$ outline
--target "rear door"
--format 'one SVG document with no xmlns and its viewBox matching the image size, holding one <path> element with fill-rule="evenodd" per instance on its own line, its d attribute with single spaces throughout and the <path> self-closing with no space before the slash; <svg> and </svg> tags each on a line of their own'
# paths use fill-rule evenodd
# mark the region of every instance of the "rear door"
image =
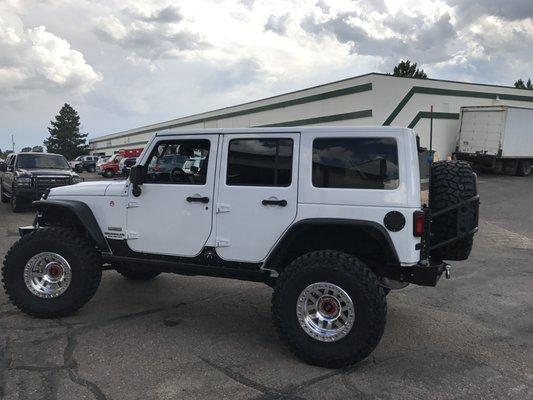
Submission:
<svg viewBox="0 0 533 400">
<path fill-rule="evenodd" d="M 299 143 L 299 133 L 286 133 L 270 134 L 224 134 L 218 197 L 216 208 L 217 228 L 216 234 L 217 252 L 222 259 L 247 262 L 258 262 L 264 259 L 279 238 L 296 217 L 297 207 L 297 186 Z"/>
</svg>

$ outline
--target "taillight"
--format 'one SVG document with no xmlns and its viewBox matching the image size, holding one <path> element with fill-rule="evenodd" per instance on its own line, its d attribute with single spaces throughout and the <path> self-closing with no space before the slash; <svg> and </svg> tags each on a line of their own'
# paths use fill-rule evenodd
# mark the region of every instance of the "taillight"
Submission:
<svg viewBox="0 0 533 400">
<path fill-rule="evenodd" d="M 413 214 L 413 233 L 415 237 L 421 237 L 424 235 L 425 227 L 425 213 L 422 211 L 415 211 Z"/>
</svg>

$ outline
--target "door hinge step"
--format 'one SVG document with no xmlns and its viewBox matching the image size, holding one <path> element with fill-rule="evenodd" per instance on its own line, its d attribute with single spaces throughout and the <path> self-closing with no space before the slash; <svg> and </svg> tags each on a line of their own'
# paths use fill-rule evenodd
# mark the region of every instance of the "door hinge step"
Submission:
<svg viewBox="0 0 533 400">
<path fill-rule="evenodd" d="M 216 238 L 216 247 L 229 247 L 230 245 L 230 241 L 228 239 L 220 238 Z"/>
<path fill-rule="evenodd" d="M 228 204 L 221 203 L 217 203 L 216 208 L 216 213 L 225 213 L 230 212 L 231 208 L 232 207 Z"/>
<path fill-rule="evenodd" d="M 126 239 L 138 239 L 140 236 L 138 232 L 131 231 L 127 231 L 126 234 Z"/>
</svg>

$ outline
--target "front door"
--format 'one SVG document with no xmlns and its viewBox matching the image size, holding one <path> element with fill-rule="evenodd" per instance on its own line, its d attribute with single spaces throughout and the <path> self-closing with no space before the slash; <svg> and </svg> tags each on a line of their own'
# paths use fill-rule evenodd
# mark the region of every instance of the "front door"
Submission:
<svg viewBox="0 0 533 400">
<path fill-rule="evenodd" d="M 218 135 L 191 135 L 172 138 L 161 138 L 152 148 L 144 165 L 145 171 L 145 178 L 141 188 L 142 193 L 137 197 L 133 196 L 130 188 L 127 218 L 127 237 L 129 248 L 138 252 L 192 257 L 200 253 L 211 233 L 215 173 Z"/>
<path fill-rule="evenodd" d="M 216 217 L 217 221 L 216 241 L 218 255 L 227 260 L 250 262 L 258 262 L 263 260 L 279 238 L 295 218 L 297 210 L 297 189 L 299 138 L 299 133 L 271 134 L 236 134 L 224 135 Z"/>
</svg>

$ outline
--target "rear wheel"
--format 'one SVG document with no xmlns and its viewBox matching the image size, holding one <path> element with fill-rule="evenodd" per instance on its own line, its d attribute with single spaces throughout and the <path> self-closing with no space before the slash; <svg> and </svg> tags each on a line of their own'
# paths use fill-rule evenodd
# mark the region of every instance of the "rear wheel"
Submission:
<svg viewBox="0 0 533 400">
<path fill-rule="evenodd" d="M 318 251 L 303 255 L 292 262 L 283 272 L 277 280 L 272 299 L 272 309 L 275 326 L 281 338 L 298 357 L 311 364 L 331 368 L 337 368 L 353 364 L 362 360 L 372 352 L 379 342 L 383 333 L 386 319 L 386 298 L 375 274 L 363 263 L 353 256 L 337 251 Z"/>
<path fill-rule="evenodd" d="M 517 175 L 520 176 L 528 176 L 531 172 L 532 168 L 531 161 L 529 160 L 521 160 L 518 162 Z"/>
<path fill-rule="evenodd" d="M 110 178 L 114 176 L 114 171 L 111 169 L 106 169 L 104 172 L 104 176 L 108 178 Z"/>
<path fill-rule="evenodd" d="M 94 173 L 96 169 L 95 166 L 92 165 L 88 167 L 88 172 L 90 173 Z"/>
<path fill-rule="evenodd" d="M 24 236 L 12 246 L 5 258 L 2 270 L 4 289 L 12 303 L 22 311 L 32 316 L 42 318 L 54 318 L 63 317 L 71 314 L 90 300 L 98 288 L 101 278 L 101 260 L 92 244 L 76 232 L 63 228 L 41 228 Z"/>
<path fill-rule="evenodd" d="M 476 195 L 476 179 L 470 164 L 464 161 L 440 161 L 432 164 L 431 169 L 431 173 L 429 199 L 429 205 L 432 212 L 436 212 L 471 198 Z M 463 260 L 467 259 L 471 251 L 473 243 L 473 234 L 434 250 L 432 256 L 444 260 Z M 457 210 L 434 218 L 431 225 L 432 241 L 437 243 L 456 236 L 457 232 Z M 469 208 L 468 218 L 472 220 L 476 218 L 475 208 L 471 205 L 464 205 Z"/>
<path fill-rule="evenodd" d="M 147 269 L 141 266 L 137 267 L 133 266 L 134 267 L 128 267 L 122 266 L 116 268 L 117 272 L 128 279 L 145 281 L 150 280 L 154 278 L 160 274 L 160 272 Z"/>
</svg>

